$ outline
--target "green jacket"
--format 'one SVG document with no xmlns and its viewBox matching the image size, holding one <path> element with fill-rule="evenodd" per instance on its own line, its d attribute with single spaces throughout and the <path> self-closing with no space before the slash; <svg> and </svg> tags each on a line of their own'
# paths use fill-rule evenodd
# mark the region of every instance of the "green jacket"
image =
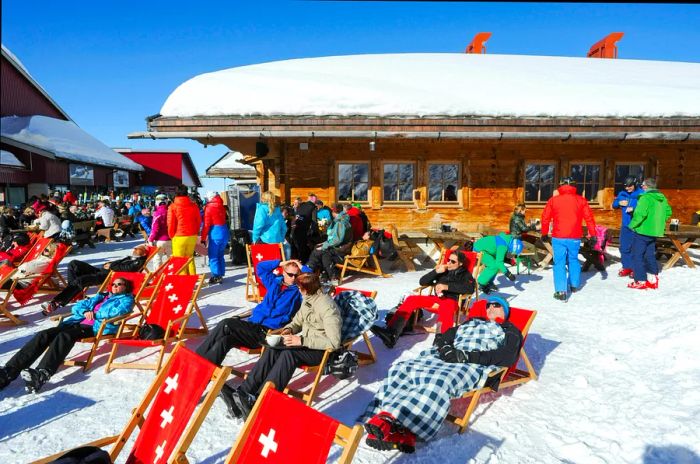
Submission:
<svg viewBox="0 0 700 464">
<path fill-rule="evenodd" d="M 514 239 L 511 235 L 503 233 L 499 233 L 499 235 L 491 236 L 486 236 L 476 241 L 473 248 L 477 252 L 481 252 L 489 255 L 495 259 L 495 265 L 498 270 L 505 274 L 507 270 L 504 261 L 510 242 Z"/>
<path fill-rule="evenodd" d="M 648 190 L 640 196 L 632 218 L 628 226 L 632 230 L 641 235 L 657 237 L 663 237 L 666 223 L 672 215 L 672 210 L 665 196 L 657 190 Z"/>
<path fill-rule="evenodd" d="M 331 297 L 319 291 L 315 294 L 304 296 L 300 308 L 286 328 L 292 329 L 292 333 L 301 335 L 303 347 L 320 350 L 331 349 L 338 349 L 341 344 L 341 330 L 342 322 L 339 308 Z"/>
</svg>

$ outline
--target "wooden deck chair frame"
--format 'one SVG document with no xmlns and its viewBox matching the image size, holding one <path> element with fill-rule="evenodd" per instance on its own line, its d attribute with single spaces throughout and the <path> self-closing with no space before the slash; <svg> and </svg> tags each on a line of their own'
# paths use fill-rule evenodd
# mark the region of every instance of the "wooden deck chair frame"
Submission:
<svg viewBox="0 0 700 464">
<path fill-rule="evenodd" d="M 241 459 L 244 444 L 250 439 L 251 430 L 260 408 L 260 404 L 264 401 L 267 391 L 274 390 L 274 386 L 272 382 L 267 382 L 264 386 L 243 427 L 237 438 L 235 443 L 225 461 L 225 464 L 245 464 Z M 357 449 L 363 433 L 362 425 L 357 424 L 351 428 L 339 422 L 339 424 L 335 434 L 334 444 L 341 446 L 343 451 L 338 461 L 339 464 L 350 464 Z"/>
<path fill-rule="evenodd" d="M 369 255 L 358 255 L 352 256 L 349 254 L 344 257 L 344 262 L 341 264 L 336 264 L 336 267 L 341 270 L 339 278 L 339 282 L 342 283 L 345 277 L 346 271 L 353 271 L 386 278 L 393 276 L 383 272 L 380 263 L 376 253 Z M 371 262 L 373 266 L 368 265 Z"/>
<path fill-rule="evenodd" d="M 9 324 L 20 325 L 27 323 L 13 314 L 8 308 L 10 298 L 15 287 L 14 281 L 9 289 L 3 289 L 4 285 L 10 280 L 16 271 L 16 268 L 6 265 L 2 266 L 3 274 L 0 278 L 0 291 L 5 292 L 5 296 L 0 304 L 0 315 L 8 319 L 0 322 L 0 325 L 11 325 Z"/>
<path fill-rule="evenodd" d="M 415 271 L 416 269 L 413 260 L 418 254 L 408 242 L 400 240 L 398 230 L 394 224 L 390 224 L 388 228 L 392 236 L 392 241 L 399 258 L 408 271 Z"/>
<path fill-rule="evenodd" d="M 56 264 L 56 266 L 50 275 L 45 276 L 36 294 L 53 294 L 58 293 L 64 289 L 68 284 L 58 270 L 58 267 L 63 260 L 69 255 L 72 249 L 72 246 L 68 246 L 65 251 L 63 256 Z"/>
<path fill-rule="evenodd" d="M 160 278 L 157 286 L 150 298 L 145 312 L 129 315 L 120 326 L 118 331 L 110 341 L 113 345 L 104 370 L 108 373 L 115 369 L 123 368 L 128 369 L 148 369 L 160 372 L 167 347 L 174 343 L 178 343 L 187 338 L 208 333 L 205 319 L 195 304 L 203 285 L 204 275 L 199 275 L 190 300 L 185 308 L 183 316 L 170 321 L 165 329 L 165 334 L 161 340 L 153 340 L 152 348 L 160 347 L 156 363 L 140 363 L 136 362 L 120 363 L 114 362 L 119 344 L 118 340 L 124 336 L 124 331 L 127 326 L 126 321 L 139 317 L 139 322 L 129 336 L 134 337 L 138 336 L 139 329 L 143 326 L 157 294 L 164 280 L 164 275 Z M 198 316 L 203 329 L 188 330 L 186 326 L 188 320 L 195 312 Z M 173 327 L 179 323 L 179 329 L 173 334 Z"/>
<path fill-rule="evenodd" d="M 284 391 L 285 393 L 300 399 L 309 406 L 312 404 L 326 365 L 330 356 L 336 350 L 326 349 L 322 359 L 318 365 L 312 366 L 301 366 L 299 369 L 308 374 L 316 374 L 309 387 L 305 390 L 297 390 L 287 386 Z M 341 343 L 341 348 L 350 351 L 354 351 L 358 356 L 358 365 L 368 365 L 376 362 L 376 353 L 368 335 L 368 330 L 357 336 L 346 340 Z M 353 345 L 360 339 L 364 340 L 368 350 L 367 354 L 356 350 L 352 350 Z M 369 296 L 374 299 L 376 297 L 377 291 L 372 291 Z M 346 290 L 355 290 L 347 288 Z"/>
<path fill-rule="evenodd" d="M 260 297 L 258 284 L 255 277 L 255 270 L 253 267 L 251 256 L 251 244 L 246 244 L 247 274 L 246 280 L 245 295 L 246 301 L 260 302 L 264 298 Z M 285 261 L 285 257 L 283 244 L 278 244 L 280 252 L 280 261 Z"/>
<path fill-rule="evenodd" d="M 171 360 L 183 344 L 179 343 L 175 348 L 171 357 L 151 384 L 138 406 L 133 410 L 129 420 L 119 435 L 110 436 L 82 445 L 102 447 L 107 445 L 114 444 L 109 452 L 111 460 L 115 461 L 130 438 L 135 429 L 143 424 L 146 412 L 161 385 L 165 382 Z M 171 464 L 187 462 L 186 453 L 194 438 L 227 378 L 229 369 L 225 367 L 218 367 L 214 371 L 209 381 L 214 383 L 205 395 L 201 405 L 194 411 L 189 423 L 172 453 L 165 462 Z M 67 450 L 33 462 L 32 464 L 48 464 L 62 456 L 70 450 Z"/>
<path fill-rule="evenodd" d="M 103 330 L 107 324 L 117 324 L 118 328 L 118 332 L 122 330 L 121 326 L 127 318 L 133 314 L 127 314 L 106 320 L 102 325 L 95 336 L 85 338 L 78 340 L 78 343 L 88 343 L 92 344 L 87 359 L 83 360 L 69 359 L 64 361 L 64 365 L 69 366 L 81 366 L 84 372 L 89 369 L 101 342 L 112 338 L 116 335 L 104 335 Z M 139 274 L 134 273 L 110 271 L 108 276 L 98 290 L 98 293 L 102 292 L 109 283 L 118 276 L 128 278 L 127 274 Z M 134 295 L 136 300 L 147 283 L 147 275 L 141 284 L 138 288 L 134 288 Z M 52 319 L 57 320 L 59 324 L 66 317 L 70 314 L 64 314 Z"/>
</svg>

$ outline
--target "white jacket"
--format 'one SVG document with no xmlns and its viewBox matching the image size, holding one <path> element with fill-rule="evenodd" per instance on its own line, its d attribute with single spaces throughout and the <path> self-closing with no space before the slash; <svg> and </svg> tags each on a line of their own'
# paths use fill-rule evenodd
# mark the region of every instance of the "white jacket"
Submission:
<svg viewBox="0 0 700 464">
<path fill-rule="evenodd" d="M 112 227 L 114 224 L 114 217 L 115 213 L 111 208 L 112 207 L 104 206 L 96 211 L 94 216 L 96 220 L 101 218 L 103 222 L 105 227 Z"/>
<path fill-rule="evenodd" d="M 41 216 L 38 220 L 39 225 L 40 229 L 45 231 L 44 236 L 47 237 L 53 237 L 58 235 L 61 231 L 61 220 L 55 215 L 47 211 L 42 212 Z"/>
<path fill-rule="evenodd" d="M 32 260 L 22 264 L 18 266 L 16 274 L 15 274 L 12 279 L 19 280 L 32 278 L 40 274 L 45 271 L 49 264 L 51 260 L 48 256 L 41 255 L 36 258 Z"/>
</svg>

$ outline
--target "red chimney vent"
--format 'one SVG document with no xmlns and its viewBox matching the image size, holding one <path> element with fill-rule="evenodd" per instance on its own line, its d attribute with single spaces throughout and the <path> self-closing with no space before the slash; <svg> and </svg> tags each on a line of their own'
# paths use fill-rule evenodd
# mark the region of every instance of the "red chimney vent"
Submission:
<svg viewBox="0 0 700 464">
<path fill-rule="evenodd" d="M 623 36 L 624 32 L 613 32 L 593 45 L 588 52 L 587 57 L 592 58 L 617 58 L 617 54 L 618 50 L 616 44 Z"/>
<path fill-rule="evenodd" d="M 492 33 L 488 32 L 481 32 L 476 34 L 471 42 L 465 50 L 465 53 L 470 54 L 486 54 L 486 49 L 485 42 L 491 37 Z"/>
</svg>

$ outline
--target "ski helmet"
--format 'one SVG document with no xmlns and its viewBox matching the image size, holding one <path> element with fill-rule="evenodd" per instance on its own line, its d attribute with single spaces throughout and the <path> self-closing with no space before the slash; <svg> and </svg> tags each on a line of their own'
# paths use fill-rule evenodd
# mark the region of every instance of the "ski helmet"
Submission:
<svg viewBox="0 0 700 464">
<path fill-rule="evenodd" d="M 522 240 L 514 238 L 510 243 L 508 247 L 509 254 L 510 253 L 514 255 L 519 255 L 522 251 L 523 249 L 523 245 Z"/>
</svg>

